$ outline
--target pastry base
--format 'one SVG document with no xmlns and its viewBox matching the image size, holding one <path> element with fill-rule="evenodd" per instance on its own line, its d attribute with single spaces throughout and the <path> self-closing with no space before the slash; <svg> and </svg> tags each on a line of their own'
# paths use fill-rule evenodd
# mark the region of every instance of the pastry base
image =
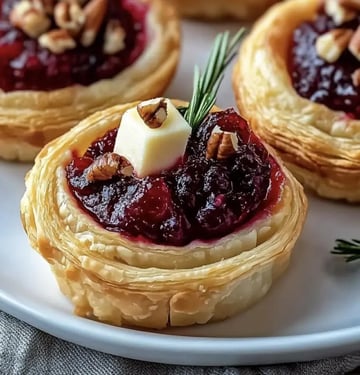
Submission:
<svg viewBox="0 0 360 375">
<path fill-rule="evenodd" d="M 63 294 L 69 298 L 75 306 L 74 313 L 80 316 L 119 326 L 133 326 L 156 329 L 161 329 L 171 326 L 187 326 L 195 324 L 203 324 L 213 321 L 223 320 L 250 307 L 266 295 L 273 283 L 286 269 L 290 261 L 291 251 L 289 247 L 276 256 L 228 283 L 214 287 L 204 285 L 202 290 L 200 283 L 198 290 L 186 290 L 186 280 L 177 288 L 170 288 L 166 291 L 153 292 L 141 290 L 132 290 L 125 286 L 107 283 L 80 267 L 76 267 L 59 253 L 59 259 L 51 258 L 51 269 L 56 277 L 59 287 Z"/>
</svg>

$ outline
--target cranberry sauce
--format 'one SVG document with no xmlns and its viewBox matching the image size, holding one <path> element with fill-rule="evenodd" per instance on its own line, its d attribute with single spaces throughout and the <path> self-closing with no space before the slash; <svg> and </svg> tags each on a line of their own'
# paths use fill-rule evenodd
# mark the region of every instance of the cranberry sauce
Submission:
<svg viewBox="0 0 360 375">
<path fill-rule="evenodd" d="M 356 69 L 360 67 L 359 62 L 347 49 L 335 63 L 328 63 L 317 55 L 315 47 L 315 43 L 318 36 L 336 27 L 332 19 L 321 11 L 315 20 L 302 23 L 293 33 L 292 44 L 289 55 L 288 64 L 288 68 L 292 79 L 293 85 L 299 95 L 312 101 L 323 104 L 331 109 L 345 112 L 352 117 L 360 118 L 360 87 L 355 87 L 352 82 L 351 75 Z M 356 29 L 360 21 L 360 16 L 357 19 L 341 25 L 341 28 L 347 28 Z"/>
<path fill-rule="evenodd" d="M 9 12 L 17 0 L 0 0 L 1 4 L 0 25 L 0 88 L 6 92 L 17 90 L 43 90 L 48 91 L 65 87 L 75 84 L 88 85 L 102 79 L 111 78 L 135 61 L 144 49 L 146 41 L 145 20 L 147 9 L 145 5 L 134 0 L 109 0 L 108 10 L 102 27 L 98 34 L 96 41 L 89 47 L 83 47 L 78 44 L 76 48 L 60 54 L 51 53 L 48 49 L 40 47 L 37 40 L 29 37 L 20 30 L 12 26 L 9 21 Z M 107 19 L 119 19 L 126 33 L 125 48 L 116 54 L 109 55 L 103 54 L 104 36 L 104 30 Z"/>
<path fill-rule="evenodd" d="M 99 223 L 108 230 L 118 232 L 144 241 L 146 239 L 156 243 L 174 245 L 184 245 L 195 239 L 206 240 L 223 236 L 233 231 L 278 200 L 280 187 L 284 178 L 277 164 L 268 154 L 264 147 L 249 129 L 247 123 L 231 109 L 208 116 L 203 123 L 191 136 L 188 143 L 185 156 L 182 161 L 172 168 L 157 175 L 140 179 L 134 176 L 119 175 L 108 181 L 88 182 L 85 176 L 87 168 L 97 156 L 113 150 L 117 129 L 111 131 L 91 145 L 83 157 L 75 156 L 66 168 L 66 172 L 69 186 L 80 205 Z M 237 132 L 239 146 L 236 154 L 225 160 L 206 159 L 206 147 L 211 131 L 217 124 L 224 130 Z"/>
</svg>

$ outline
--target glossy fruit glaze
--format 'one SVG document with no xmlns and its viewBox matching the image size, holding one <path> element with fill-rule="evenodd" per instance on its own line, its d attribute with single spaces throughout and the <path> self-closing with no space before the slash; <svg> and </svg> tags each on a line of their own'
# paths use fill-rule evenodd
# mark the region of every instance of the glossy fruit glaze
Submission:
<svg viewBox="0 0 360 375">
<path fill-rule="evenodd" d="M 288 68 L 292 79 L 293 85 L 299 95 L 312 101 L 323 104 L 331 109 L 336 110 L 343 111 L 353 118 L 360 118 L 360 88 L 353 85 L 351 77 L 352 73 L 360 67 L 359 62 L 347 49 L 335 63 L 328 63 L 317 55 L 315 47 L 315 43 L 318 36 L 336 27 L 332 19 L 321 11 L 313 21 L 308 21 L 303 23 L 295 29 L 292 38 L 292 45 L 290 49 L 288 64 Z M 356 29 L 360 21 L 360 16 L 355 20 L 342 24 L 340 28 L 347 28 Z"/>
<path fill-rule="evenodd" d="M 268 208 L 278 200 L 284 177 L 277 164 L 257 138 L 250 130 L 245 120 L 232 110 L 228 110 L 210 115 L 192 135 L 189 140 L 184 158 L 170 170 L 166 170 L 158 175 L 140 179 L 135 176 L 127 176 L 119 175 L 106 182 L 100 181 L 90 184 L 85 177 L 86 169 L 97 156 L 113 150 L 117 129 L 112 130 L 91 145 L 83 157 L 79 157 L 74 152 L 74 158 L 66 168 L 69 187 L 81 207 L 107 230 L 118 232 L 137 240 L 180 246 L 197 239 L 206 240 L 217 238 L 230 233 Z M 206 159 L 206 147 L 211 131 L 217 124 L 225 131 L 236 131 L 240 145 L 236 154 L 225 160 Z"/>
<path fill-rule="evenodd" d="M 1 7 L 0 24 L 0 88 L 6 92 L 17 90 L 42 90 L 47 91 L 67 87 L 75 84 L 88 85 L 102 79 L 111 78 L 135 61 L 145 48 L 146 40 L 145 20 L 147 11 L 147 6 L 135 0 L 109 0 L 108 10 L 103 25 L 94 44 L 86 48 L 79 45 L 74 49 L 60 54 L 55 54 L 44 48 L 40 47 L 36 39 L 30 38 L 20 30 L 12 26 L 9 21 L 9 11 L 18 0 L 0 0 Z M 125 47 L 122 51 L 113 55 L 107 55 L 103 53 L 104 26 L 107 20 L 114 18 L 119 19 L 126 32 Z"/>
</svg>

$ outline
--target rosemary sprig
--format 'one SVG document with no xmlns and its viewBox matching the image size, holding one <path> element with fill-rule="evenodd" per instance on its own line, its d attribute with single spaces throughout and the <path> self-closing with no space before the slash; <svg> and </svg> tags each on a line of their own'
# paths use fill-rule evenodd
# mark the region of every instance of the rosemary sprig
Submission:
<svg viewBox="0 0 360 375">
<path fill-rule="evenodd" d="M 184 117 L 194 130 L 202 122 L 215 103 L 218 90 L 221 82 L 224 76 L 224 71 L 236 54 L 236 48 L 244 33 L 245 29 L 241 28 L 230 40 L 230 35 L 228 31 L 218 35 L 215 39 L 204 73 L 202 74 L 198 66 L 195 66 L 193 84 L 193 92 L 191 100 L 187 108 L 184 113 Z"/>
<path fill-rule="evenodd" d="M 346 262 L 351 262 L 360 259 L 360 240 L 353 239 L 350 241 L 341 239 L 337 239 L 336 241 L 336 245 L 331 253 L 344 256 Z"/>
</svg>

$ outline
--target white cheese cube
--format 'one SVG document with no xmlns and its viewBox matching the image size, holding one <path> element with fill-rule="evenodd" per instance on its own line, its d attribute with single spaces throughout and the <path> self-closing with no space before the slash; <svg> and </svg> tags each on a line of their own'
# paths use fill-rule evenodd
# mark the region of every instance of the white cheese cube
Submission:
<svg viewBox="0 0 360 375">
<path fill-rule="evenodd" d="M 136 107 L 129 109 L 123 114 L 114 147 L 114 152 L 126 158 L 132 165 L 136 174 L 140 178 L 158 173 L 162 170 L 171 168 L 184 154 L 188 139 L 191 133 L 191 127 L 184 119 L 169 99 L 165 99 L 167 106 L 167 117 L 160 127 L 156 128 L 152 128 L 147 125 L 140 116 Z M 160 99 L 152 99 L 151 101 L 141 103 L 145 105 Z"/>
</svg>

